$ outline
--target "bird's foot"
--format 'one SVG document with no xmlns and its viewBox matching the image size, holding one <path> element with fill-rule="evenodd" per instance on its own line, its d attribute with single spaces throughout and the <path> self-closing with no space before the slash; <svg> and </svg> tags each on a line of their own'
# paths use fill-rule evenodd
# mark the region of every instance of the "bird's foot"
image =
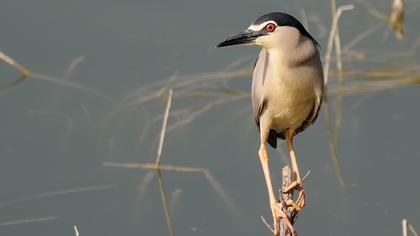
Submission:
<svg viewBox="0 0 420 236">
<path fill-rule="evenodd" d="M 295 190 L 299 192 L 299 197 L 298 195 L 297 201 L 295 201 L 292 199 L 291 198 L 286 200 L 286 205 L 292 208 L 293 208 L 294 211 L 298 212 L 302 210 L 305 206 L 305 193 L 302 184 L 297 181 L 293 181 L 291 184 L 283 189 L 283 193 L 292 193 L 293 190 Z"/>
<path fill-rule="evenodd" d="M 293 181 L 290 185 L 284 188 L 282 192 L 285 193 L 291 193 L 292 190 L 302 191 L 303 189 L 303 185 L 297 181 Z"/>
<path fill-rule="evenodd" d="M 279 230 L 279 224 L 280 214 L 279 209 L 278 202 L 272 202 L 271 201 L 270 206 L 272 212 L 273 220 L 273 232 L 274 236 L 279 236 L 280 231 Z"/>
<path fill-rule="evenodd" d="M 292 221 L 293 221 L 285 210 L 284 208 L 283 210 L 282 204 L 279 202 L 277 205 L 277 211 L 279 215 L 279 224 L 283 224 L 283 225 L 288 232 L 290 232 L 291 236 L 297 236 L 297 233 L 293 226 Z M 281 222 L 280 220 L 281 218 Z"/>
<path fill-rule="evenodd" d="M 285 202 L 287 206 L 292 208 L 292 210 L 298 212 L 302 210 L 302 209 L 296 202 L 291 199 L 287 199 L 289 200 L 285 200 L 287 201 Z"/>
<path fill-rule="evenodd" d="M 300 212 L 305 206 L 305 195 L 304 190 L 301 190 L 299 193 L 299 197 L 298 197 L 296 202 L 292 199 L 291 198 L 286 200 L 285 202 L 287 206 L 292 208 L 292 210 L 296 212 Z"/>
</svg>

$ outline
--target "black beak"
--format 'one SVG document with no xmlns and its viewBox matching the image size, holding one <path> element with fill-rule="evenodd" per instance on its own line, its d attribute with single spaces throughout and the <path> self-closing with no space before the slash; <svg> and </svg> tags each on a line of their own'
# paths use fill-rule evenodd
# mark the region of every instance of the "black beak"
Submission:
<svg viewBox="0 0 420 236">
<path fill-rule="evenodd" d="M 222 47 L 234 45 L 245 44 L 250 44 L 256 41 L 254 40 L 260 36 L 264 35 L 265 34 L 259 31 L 253 31 L 248 29 L 236 35 L 232 36 L 228 38 L 224 41 L 218 44 L 216 47 Z"/>
</svg>

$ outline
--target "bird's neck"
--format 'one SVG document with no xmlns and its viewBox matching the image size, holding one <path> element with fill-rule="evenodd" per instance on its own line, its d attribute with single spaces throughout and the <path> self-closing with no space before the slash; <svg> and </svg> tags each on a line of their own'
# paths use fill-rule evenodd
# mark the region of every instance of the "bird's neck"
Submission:
<svg viewBox="0 0 420 236">
<path fill-rule="evenodd" d="M 272 47 L 267 49 L 269 53 L 270 57 L 270 62 L 274 63 L 276 67 L 293 67 L 300 66 L 311 61 L 311 59 L 318 55 L 318 50 L 316 46 L 313 41 L 308 38 L 304 36 L 301 36 L 300 39 L 292 43 L 283 43 L 276 47 Z"/>
</svg>

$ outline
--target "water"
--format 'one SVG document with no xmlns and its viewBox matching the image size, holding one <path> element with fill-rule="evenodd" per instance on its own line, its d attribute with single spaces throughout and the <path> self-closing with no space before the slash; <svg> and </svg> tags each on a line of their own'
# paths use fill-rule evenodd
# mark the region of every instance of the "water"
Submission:
<svg viewBox="0 0 420 236">
<path fill-rule="evenodd" d="M 213 47 L 228 35 L 245 29 L 254 17 L 273 10 L 287 11 L 301 18 L 301 9 L 305 9 L 311 31 L 320 42 L 325 54 L 330 18 L 329 1 L 190 1 L 41 1 L 4 1 L 0 10 L 1 50 L 34 72 L 62 78 L 72 60 L 80 56 L 86 57 L 66 81 L 82 85 L 94 91 L 86 91 L 31 77 L 7 93 L 1 94 L 0 151 L 1 160 L 0 175 L 0 235 L 73 235 L 72 225 L 77 225 L 81 235 L 168 235 L 157 177 L 153 177 L 147 186 L 141 185 L 150 172 L 145 170 L 104 167 L 102 162 L 154 162 L 160 123 L 156 118 L 163 113 L 165 100 L 157 99 L 142 106 L 136 105 L 120 111 L 123 98 L 138 88 L 177 75 L 197 74 L 220 71 L 239 58 L 246 60 L 239 68 L 250 68 L 258 52 L 258 48 L 236 47 L 218 51 Z M 312 171 L 305 187 L 308 203 L 296 226 L 300 235 L 400 235 L 400 220 L 405 217 L 420 229 L 420 189 L 417 181 L 420 152 L 418 148 L 420 113 L 418 109 L 419 87 L 410 86 L 406 88 L 344 96 L 342 106 L 343 112 L 338 150 L 342 173 L 350 187 L 340 186 L 331 160 L 323 113 L 315 125 L 296 138 L 297 155 L 303 172 Z M 205 168 L 219 182 L 231 199 L 237 211 L 232 210 L 213 188 L 202 173 L 162 172 L 175 235 L 270 235 L 260 220 L 262 214 L 269 220 L 268 201 L 261 168 L 257 157 L 258 137 L 252 118 L 248 98 L 214 107 L 190 123 L 167 133 L 161 164 Z M 419 60 L 417 23 L 420 19 L 416 11 L 420 5 L 418 1 L 407 1 L 406 26 L 406 40 L 397 42 L 391 30 L 384 26 L 354 47 L 355 51 L 365 54 L 364 60 L 345 60 L 345 70 L 370 70 L 408 67 L 417 69 L 403 75 L 418 76 Z M 356 4 L 356 9 L 343 15 L 340 29 L 343 46 L 365 30 L 381 23 L 360 4 Z M 197 109 L 218 98 L 182 98 L 174 96 L 172 112 L 190 107 Z M 280 151 L 271 151 L 271 166 L 277 185 L 281 168 L 287 161 L 286 149 L 283 145 Z M 246 75 L 222 85 L 249 91 L 250 80 Z M 18 73 L 1 63 L 0 72 L 2 84 L 10 82 Z M 348 83 L 376 80 L 360 74 L 345 76 Z M 380 0 L 372 2 L 382 12 L 389 12 L 389 2 Z M 173 125 L 177 120 L 173 116 L 168 123 Z M 331 87 L 337 86 L 332 76 Z M 332 108 L 335 100 L 332 96 L 330 102 Z M 349 3 L 339 0 L 338 5 Z"/>
</svg>

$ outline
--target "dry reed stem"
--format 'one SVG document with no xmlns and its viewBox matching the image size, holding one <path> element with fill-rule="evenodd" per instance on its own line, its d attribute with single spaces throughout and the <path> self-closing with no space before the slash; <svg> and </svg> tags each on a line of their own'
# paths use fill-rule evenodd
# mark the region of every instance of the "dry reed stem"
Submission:
<svg viewBox="0 0 420 236">
<path fill-rule="evenodd" d="M 30 71 L 17 62 L 12 58 L 5 54 L 4 52 L 0 51 L 0 60 L 4 61 L 7 64 L 13 67 L 19 71 L 21 75 L 8 84 L 4 85 L 5 86 L 0 86 L 0 93 L 3 93 L 7 91 L 26 79 L 26 78 L 30 76 Z"/>
<path fill-rule="evenodd" d="M 32 218 L 16 220 L 10 221 L 0 222 L 0 226 L 9 226 L 21 224 L 32 223 L 41 223 L 57 219 L 59 217 L 55 216 L 48 216 L 46 217 Z"/>
<path fill-rule="evenodd" d="M 154 171 L 148 171 L 143 178 L 142 182 L 139 187 L 138 190 L 138 201 L 141 203 L 146 193 L 146 191 L 151 183 L 154 177 L 156 172 Z"/>
<path fill-rule="evenodd" d="M 233 202 L 218 182 L 206 169 L 202 168 L 195 168 L 172 166 L 164 165 L 160 165 L 160 162 L 163 149 L 163 145 L 165 136 L 167 129 L 167 121 L 169 116 L 172 99 L 172 89 L 170 89 L 168 98 L 163 119 L 162 124 L 159 141 L 158 149 L 156 157 L 155 163 L 120 163 L 104 162 L 103 165 L 113 167 L 136 168 L 147 169 L 152 170 L 156 170 L 158 177 L 160 193 L 169 234 L 169 235 L 173 236 L 174 232 L 170 215 L 167 198 L 167 195 L 165 191 L 163 179 L 161 174 L 161 170 L 181 172 L 198 172 L 202 173 L 210 184 L 213 189 L 232 211 L 238 216 L 240 215 L 238 211 Z M 146 189 L 142 186 L 141 190 L 142 192 Z M 152 176 L 149 177 L 150 181 L 153 176 Z"/>
<path fill-rule="evenodd" d="M 383 21 L 387 23 L 394 31 L 396 38 L 400 40 L 404 39 L 404 4 L 403 0 L 393 0 L 392 5 L 392 10 L 390 14 L 390 16 L 388 16 L 378 11 L 369 1 L 365 0 L 362 2 L 370 14 Z"/>
<path fill-rule="evenodd" d="M 337 25 L 336 31 L 334 34 L 334 43 L 336 55 L 336 60 L 337 70 L 338 70 L 341 75 L 342 73 L 342 65 L 341 54 L 342 56 L 341 50 L 341 46 L 340 37 L 339 28 Z M 336 0 L 331 0 L 331 6 L 332 16 L 336 16 L 337 14 L 336 4 Z M 339 79 L 340 83 L 342 83 L 342 77 L 343 79 L 342 75 Z"/>
<path fill-rule="evenodd" d="M 335 0 L 331 0 L 331 3 L 333 18 L 327 46 L 327 51 L 325 57 L 324 74 L 325 94 L 328 95 L 328 90 L 327 86 L 329 75 L 331 55 L 333 43 L 335 45 L 337 68 L 339 72 L 339 85 L 344 86 L 341 56 L 341 45 L 340 40 L 338 34 L 338 23 L 341 16 L 343 12 L 354 9 L 354 5 L 353 4 L 341 6 L 336 9 Z M 325 96 L 323 109 L 325 114 L 324 118 L 326 125 L 326 132 L 329 139 L 329 147 L 334 168 L 336 175 L 341 186 L 346 186 L 345 180 L 342 176 L 341 168 L 339 164 L 338 156 L 338 152 L 339 132 L 341 125 L 341 94 L 337 94 L 337 97 L 335 103 L 336 107 L 335 126 L 335 131 L 334 133 L 331 124 L 330 112 L 328 104 L 327 96 Z"/>
<path fill-rule="evenodd" d="M 345 96 L 353 95 L 361 93 L 371 92 L 376 91 L 380 91 L 392 89 L 396 89 L 406 87 L 413 85 L 420 84 L 420 76 L 414 76 L 416 77 L 401 78 L 397 80 L 383 81 L 363 82 L 352 85 L 348 85 L 344 87 L 335 88 L 330 91 L 330 94 L 342 94 Z"/>
<path fill-rule="evenodd" d="M 102 165 L 108 167 L 124 168 L 133 169 L 159 170 L 169 171 L 173 172 L 190 173 L 201 173 L 209 183 L 211 187 L 216 193 L 223 201 L 230 210 L 232 212 L 237 216 L 241 216 L 240 211 L 236 206 L 230 196 L 226 192 L 222 186 L 219 182 L 207 169 L 199 167 L 187 167 L 183 166 L 163 165 L 156 165 L 156 163 L 125 163 L 107 162 L 103 162 Z"/>
<path fill-rule="evenodd" d="M 342 57 L 341 46 L 339 29 L 338 25 L 335 33 L 334 40 L 334 41 L 336 56 L 336 65 L 338 73 L 338 80 L 339 86 L 344 86 L 343 66 L 342 61 Z M 340 135 L 342 115 L 342 96 L 343 95 L 339 94 L 336 96 L 335 103 L 335 132 L 334 137 L 333 144 L 337 149 L 338 147 L 339 139 Z M 337 14 L 336 4 L 336 0 L 331 0 L 332 4 L 332 16 L 336 16 Z M 336 158 L 338 159 L 338 155 Z"/>
<path fill-rule="evenodd" d="M 394 0 L 392 6 L 392 11 L 390 17 L 390 21 L 391 25 L 394 30 L 397 39 L 402 40 L 404 37 L 404 5 L 403 0 Z"/>
<path fill-rule="evenodd" d="M 75 236 L 80 236 L 78 229 L 76 225 L 73 226 L 73 227 L 75 234 Z"/>
<path fill-rule="evenodd" d="M 175 235 L 174 233 L 173 226 L 168 206 L 167 197 L 165 190 L 162 176 L 160 171 L 158 168 L 157 172 L 158 176 L 159 188 L 162 202 L 163 206 L 166 223 L 167 224 L 168 232 L 170 236 L 174 236 Z"/>
<path fill-rule="evenodd" d="M 29 77 L 36 79 L 58 84 L 58 85 L 65 86 L 80 90 L 89 93 L 98 97 L 110 103 L 114 102 L 110 98 L 95 90 L 74 82 L 68 81 L 69 78 L 73 75 L 74 71 L 79 64 L 84 61 L 84 56 L 79 57 L 74 59 L 69 66 L 67 70 L 63 79 L 47 75 L 39 74 L 30 71 L 26 68 L 4 53 L 4 52 L 0 51 L 0 60 L 4 61 L 7 64 L 13 67 L 18 70 L 22 74 L 20 76 L 10 83 L 4 86 L 0 86 L 0 94 L 10 89 Z"/>
<path fill-rule="evenodd" d="M 114 189 L 117 187 L 113 185 L 106 185 L 104 186 L 92 186 L 80 188 L 69 189 L 51 192 L 48 192 L 34 195 L 26 196 L 19 198 L 7 201 L 0 203 L 0 207 L 2 207 L 13 204 L 27 201 L 57 196 L 61 195 L 65 195 L 75 193 L 85 192 L 92 191 L 96 191 Z"/>
<path fill-rule="evenodd" d="M 323 107 L 324 113 L 325 129 L 327 136 L 329 140 L 329 148 L 334 171 L 336 176 L 339 183 L 342 187 L 348 186 L 343 176 L 340 163 L 339 164 L 338 153 L 338 148 L 335 144 L 335 138 L 333 130 L 331 126 L 332 120 L 331 122 L 329 107 L 327 102 L 325 100 Z"/>
<path fill-rule="evenodd" d="M 334 14 L 332 24 L 328 40 L 327 49 L 325 57 L 324 74 L 324 84 L 328 84 L 329 70 L 331 57 L 331 53 L 333 44 L 333 41 L 337 31 L 339 19 L 344 11 L 346 11 L 354 9 L 354 5 L 353 4 L 349 4 L 349 5 L 340 6 L 337 10 L 335 16 Z"/>
<path fill-rule="evenodd" d="M 164 114 L 164 117 L 162 123 L 162 127 L 161 129 L 159 143 L 157 151 L 155 163 L 158 168 L 156 170 L 158 177 L 159 187 L 164 213 L 169 235 L 174 236 L 174 232 L 169 210 L 168 208 L 167 197 L 164 186 L 163 179 L 161 175 L 160 168 L 160 162 L 163 149 L 164 139 L 165 141 L 166 128 L 169 115 L 170 109 L 172 102 L 172 98 L 173 92 L 171 88 L 168 93 L 168 98 Z"/>
<path fill-rule="evenodd" d="M 22 76 L 27 77 L 31 75 L 30 71 L 20 64 L 18 63 L 13 59 L 4 53 L 5 52 L 0 51 L 0 60 L 1 60 L 18 70 L 22 75 Z"/>
<path fill-rule="evenodd" d="M 93 95 L 99 98 L 104 101 L 108 102 L 109 103 L 113 103 L 112 99 L 96 90 L 86 87 L 78 83 L 60 78 L 52 76 L 34 73 L 32 71 L 31 76 L 31 78 L 40 80 L 60 85 L 68 87 L 82 91 Z"/>
<path fill-rule="evenodd" d="M 156 165 L 160 166 L 160 162 L 163 149 L 163 145 L 164 141 L 166 128 L 169 115 L 170 108 L 172 103 L 172 97 L 173 93 L 172 89 L 170 89 L 166 106 L 163 120 L 162 125 L 160 136 L 159 144 L 157 152 L 156 161 Z"/>
<path fill-rule="evenodd" d="M 186 97 L 186 94 L 192 91 L 194 93 L 201 88 L 206 88 L 205 92 L 208 92 L 208 86 L 218 83 L 222 81 L 226 82 L 230 79 L 251 75 L 250 69 L 239 69 L 234 71 L 226 71 L 210 73 L 186 75 L 177 77 L 177 80 L 167 80 L 161 81 L 145 86 L 143 86 L 131 93 L 122 100 L 122 104 L 119 106 L 109 114 L 106 120 L 111 120 L 116 115 L 134 106 L 138 106 L 159 99 L 168 89 L 169 86 L 177 91 L 173 98 Z M 197 94 L 190 94 L 190 96 L 197 96 Z"/>
<path fill-rule="evenodd" d="M 419 235 L 416 231 L 414 227 L 409 223 L 407 219 L 402 219 L 402 235 L 404 236 L 408 236 L 408 229 L 409 229 L 411 233 L 415 236 L 419 236 Z"/>
<path fill-rule="evenodd" d="M 66 72 L 64 76 L 64 79 L 67 80 L 71 79 L 73 77 L 77 67 L 82 63 L 85 61 L 86 57 L 83 55 L 80 56 L 73 59 L 68 67 Z"/>
<path fill-rule="evenodd" d="M 164 165 L 158 165 L 155 163 L 125 163 L 107 162 L 103 162 L 102 165 L 108 167 L 115 167 L 133 169 L 138 169 L 157 170 L 161 170 L 179 172 L 193 172 L 191 173 L 199 172 L 203 172 L 207 171 L 206 169 L 198 167 L 186 167 L 182 166 Z"/>
</svg>

